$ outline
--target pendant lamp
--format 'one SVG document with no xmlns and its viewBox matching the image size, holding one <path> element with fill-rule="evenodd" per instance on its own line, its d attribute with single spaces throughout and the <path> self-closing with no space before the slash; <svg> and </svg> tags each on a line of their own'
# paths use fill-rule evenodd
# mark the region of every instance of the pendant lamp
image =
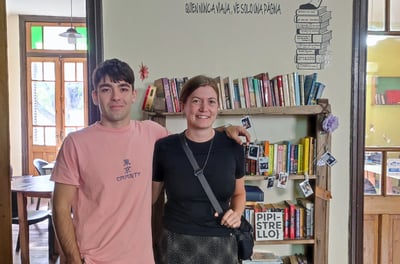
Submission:
<svg viewBox="0 0 400 264">
<path fill-rule="evenodd" d="M 71 10 L 70 19 L 71 26 L 64 32 L 59 34 L 59 36 L 68 38 L 67 39 L 69 44 L 76 44 L 76 39 L 78 38 L 82 38 L 83 36 L 77 32 L 75 28 L 72 25 L 72 0 L 70 0 L 70 12 Z"/>
</svg>

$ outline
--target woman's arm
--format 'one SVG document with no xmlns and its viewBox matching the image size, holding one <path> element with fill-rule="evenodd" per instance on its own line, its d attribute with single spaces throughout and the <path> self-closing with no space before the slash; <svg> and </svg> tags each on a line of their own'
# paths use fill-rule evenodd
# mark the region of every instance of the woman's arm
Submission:
<svg viewBox="0 0 400 264">
<path fill-rule="evenodd" d="M 246 198 L 246 194 L 244 184 L 244 177 L 237 179 L 236 180 L 236 184 L 234 193 L 231 199 L 230 209 L 226 212 L 222 218 L 221 223 L 221 224 L 226 226 L 230 228 L 237 228 L 240 226 L 241 220 L 241 215 L 242 215 L 245 208 Z"/>
<path fill-rule="evenodd" d="M 163 182 L 161 182 L 153 181 L 152 184 L 152 201 L 153 205 L 157 201 L 163 187 Z"/>
</svg>

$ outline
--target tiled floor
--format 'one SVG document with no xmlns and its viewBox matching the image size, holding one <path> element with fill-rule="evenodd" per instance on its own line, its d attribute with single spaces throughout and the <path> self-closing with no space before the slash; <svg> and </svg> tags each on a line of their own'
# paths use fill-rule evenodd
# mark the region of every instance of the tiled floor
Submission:
<svg viewBox="0 0 400 264">
<path fill-rule="evenodd" d="M 30 238 L 29 242 L 30 254 L 30 264 L 43 264 L 50 263 L 52 264 L 59 263 L 58 260 L 49 260 L 48 253 L 48 223 L 46 220 L 35 225 L 31 225 L 29 228 L 29 232 Z M 14 252 L 13 257 L 13 264 L 20 264 L 21 262 L 20 257 L 20 253 L 15 251 L 16 242 L 19 228 L 17 224 L 12 226 L 13 244 L 13 248 Z M 46 210 L 48 200 L 42 198 L 41 203 L 41 208 Z M 33 205 L 28 205 L 33 207 L 29 209 L 34 209 L 36 205 L 36 199 Z"/>
</svg>

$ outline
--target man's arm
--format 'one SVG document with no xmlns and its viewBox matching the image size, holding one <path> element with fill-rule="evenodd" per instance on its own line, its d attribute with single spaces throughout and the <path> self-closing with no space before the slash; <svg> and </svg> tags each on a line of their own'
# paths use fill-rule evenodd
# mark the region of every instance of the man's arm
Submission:
<svg viewBox="0 0 400 264">
<path fill-rule="evenodd" d="M 76 186 L 58 183 L 55 183 L 55 186 L 52 201 L 52 210 L 54 226 L 56 234 L 65 258 L 65 263 L 70 264 L 81 264 L 82 262 L 76 239 L 74 227 L 72 221 L 71 214 L 72 202 L 76 195 L 77 190 Z"/>
<path fill-rule="evenodd" d="M 241 144 L 243 143 L 241 137 L 241 136 L 245 137 L 246 141 L 246 144 L 249 144 L 251 139 L 249 132 L 242 126 L 238 126 L 230 125 L 229 126 L 225 126 L 214 128 L 218 131 L 225 131 L 228 137 L 234 140 L 239 144 Z"/>
</svg>

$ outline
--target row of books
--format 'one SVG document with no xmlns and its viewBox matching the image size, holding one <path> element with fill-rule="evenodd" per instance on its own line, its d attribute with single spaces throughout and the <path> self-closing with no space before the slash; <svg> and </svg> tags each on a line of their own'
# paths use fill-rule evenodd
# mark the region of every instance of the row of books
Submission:
<svg viewBox="0 0 400 264">
<path fill-rule="evenodd" d="M 375 96 L 375 101 L 374 103 L 378 105 L 382 105 L 389 104 L 396 105 L 400 104 L 400 90 L 387 90 L 383 93 L 376 93 Z"/>
<path fill-rule="evenodd" d="M 181 112 L 179 100 L 179 95 L 184 83 L 188 80 L 188 77 L 178 78 L 174 78 L 170 79 L 165 77 L 164 78 L 160 78 L 154 81 L 154 85 L 149 85 L 146 90 L 142 106 L 142 110 L 147 111 L 177 112 Z"/>
<path fill-rule="evenodd" d="M 270 79 L 268 72 L 258 74 L 254 76 L 232 79 L 226 77 L 222 79 L 217 77 L 220 82 L 220 87 L 221 109 L 237 109 L 262 107 L 285 106 L 292 106 L 311 105 L 316 103 L 317 99 L 321 98 L 326 85 L 317 80 L 317 73 L 305 74 L 300 74 L 295 72 L 277 75 Z"/>
<path fill-rule="evenodd" d="M 244 213 L 245 218 L 254 226 L 254 237 L 256 241 L 276 240 L 293 239 L 310 239 L 314 237 L 314 203 L 306 198 L 300 197 L 295 201 L 287 200 L 276 203 L 253 203 L 246 206 Z"/>
<path fill-rule="evenodd" d="M 295 106 L 315 104 L 317 99 L 321 98 L 326 85 L 317 81 L 317 73 L 307 74 L 300 74 L 296 72 L 291 73 L 278 75 L 270 79 L 268 73 L 262 73 L 252 76 L 240 78 L 220 77 L 215 78 L 218 85 L 220 97 L 219 105 L 221 110 L 232 109 L 240 109 L 260 107 L 285 106 Z M 180 112 L 179 95 L 181 89 L 188 77 L 178 78 L 168 78 L 164 77 L 154 81 L 154 85 L 150 85 L 147 89 L 142 108 L 144 110 L 151 111 Z M 155 101 L 163 98 L 163 102 L 155 107 Z"/>
<path fill-rule="evenodd" d="M 309 263 L 306 256 L 303 254 L 293 254 L 295 255 L 291 255 L 282 257 L 283 264 L 307 264 Z"/>
<path fill-rule="evenodd" d="M 265 140 L 258 143 L 252 143 L 245 147 L 245 174 L 250 176 L 253 175 L 262 175 L 266 176 L 273 175 L 279 175 L 280 173 L 295 174 L 301 175 L 306 174 L 311 175 L 315 174 L 315 163 L 317 154 L 315 137 L 307 136 L 300 139 L 298 144 L 294 144 L 289 141 L 285 141 L 277 143 L 272 143 L 268 140 Z"/>
</svg>

